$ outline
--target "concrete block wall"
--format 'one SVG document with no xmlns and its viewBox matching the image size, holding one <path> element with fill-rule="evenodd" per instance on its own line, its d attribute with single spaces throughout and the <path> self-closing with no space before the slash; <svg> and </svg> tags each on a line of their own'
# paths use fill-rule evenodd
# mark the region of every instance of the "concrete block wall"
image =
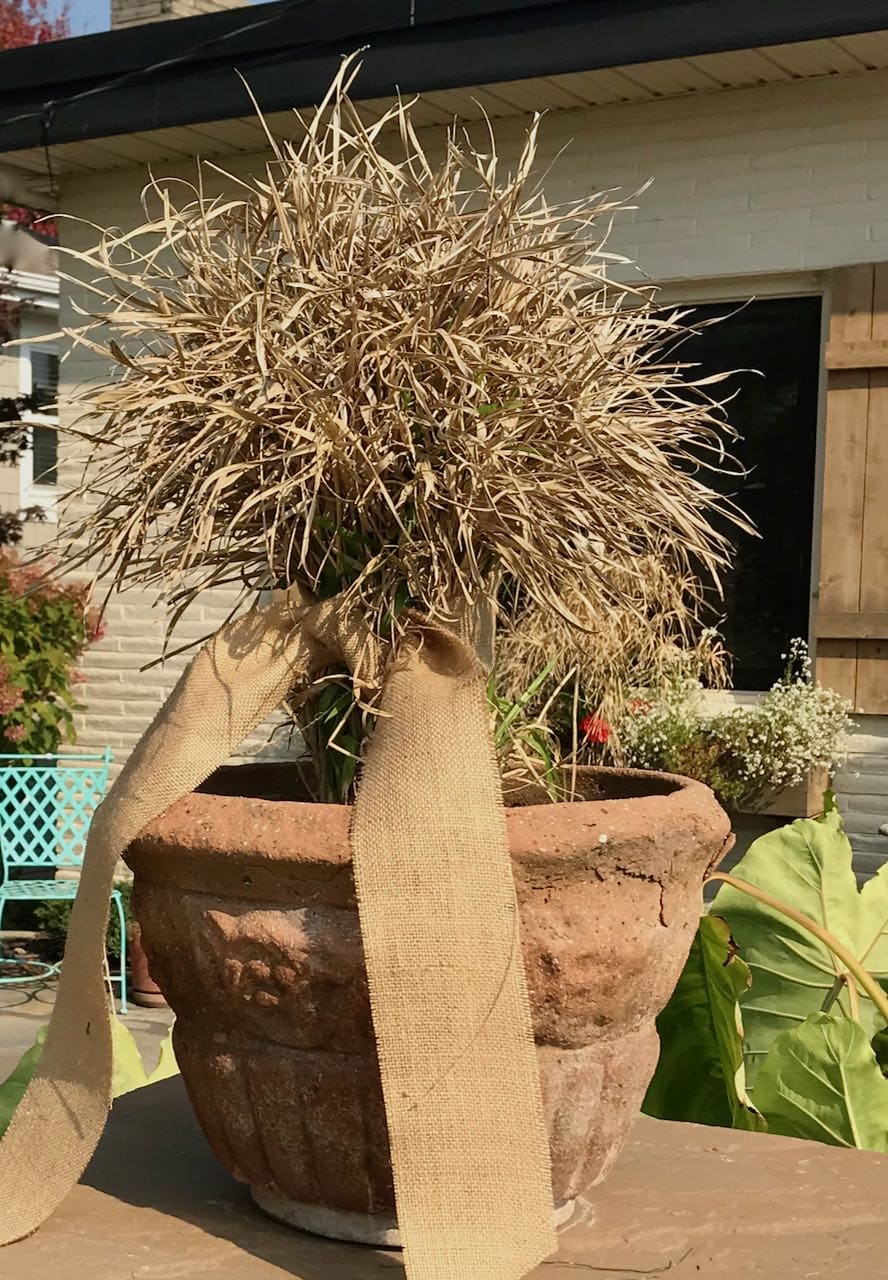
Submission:
<svg viewBox="0 0 888 1280">
<path fill-rule="evenodd" d="M 817 287 L 819 271 L 847 264 L 888 259 L 888 73 L 876 72 L 603 108 L 552 112 L 543 123 L 540 165 L 551 201 L 567 200 L 589 190 L 614 188 L 627 197 L 650 181 L 633 208 L 616 214 L 607 248 L 632 260 L 647 279 L 680 283 L 687 299 L 717 297 L 721 281 L 732 281 L 731 293 L 753 295 L 767 282 L 785 275 L 787 292 Z M 142 676 L 136 668 L 157 649 L 160 620 L 143 597 L 131 596 L 111 606 L 108 638 L 85 658 L 87 713 L 81 724 L 81 745 L 97 746 L 112 738 L 121 757 L 131 746 L 183 663 L 179 659 Z M 888 797 L 888 743 L 883 725 L 863 717 L 851 762 L 839 779 L 841 797 L 856 844 L 869 867 L 888 854 L 888 839 L 878 834 L 883 796 Z M 135 169 L 67 181 L 62 199 L 67 211 L 102 224 L 132 225 L 141 220 L 138 201 L 145 170 Z M 528 123 L 525 116 L 495 122 L 498 144 L 506 166 L 516 155 Z M 68 386 L 102 374 L 99 362 L 89 353 L 75 351 L 62 372 Z M 206 628 L 228 611 L 224 599 L 207 598 L 194 625 Z M 227 158 L 224 166 L 237 175 L 262 170 L 265 155 Z M 177 162 L 165 167 L 169 176 L 192 176 L 194 164 Z M 440 131 L 424 131 L 432 155 L 441 138 Z M 73 232 L 84 244 L 91 233 L 83 226 Z"/>
</svg>

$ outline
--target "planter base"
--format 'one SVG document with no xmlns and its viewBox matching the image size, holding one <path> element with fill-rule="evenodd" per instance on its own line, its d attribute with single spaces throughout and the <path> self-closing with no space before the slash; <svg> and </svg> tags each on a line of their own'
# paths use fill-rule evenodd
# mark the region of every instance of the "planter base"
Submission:
<svg viewBox="0 0 888 1280">
<path fill-rule="evenodd" d="M 168 1007 L 167 1002 L 160 991 L 155 992 L 135 990 L 130 992 L 130 1001 L 138 1006 L 151 1009 Z"/>
<path fill-rule="evenodd" d="M 251 1186 L 250 1191 L 255 1204 L 269 1216 L 284 1224 L 312 1234 L 336 1240 L 369 1245 L 379 1248 L 401 1248 L 400 1235 L 394 1215 L 382 1214 L 364 1214 L 295 1201 L 283 1195 L 274 1188 Z M 572 1199 L 556 1205 L 553 1216 L 556 1230 L 566 1225 L 572 1218 L 576 1201 Z"/>
</svg>

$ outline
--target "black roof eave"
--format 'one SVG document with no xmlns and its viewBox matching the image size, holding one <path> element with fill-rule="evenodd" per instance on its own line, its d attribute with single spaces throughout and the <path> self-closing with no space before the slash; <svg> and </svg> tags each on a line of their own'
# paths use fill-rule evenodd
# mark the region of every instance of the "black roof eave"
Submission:
<svg viewBox="0 0 888 1280">
<path fill-rule="evenodd" d="M 363 98 L 445 89 L 871 31 L 888 27 L 888 10 L 881 0 L 701 0 L 412 0 L 292 0 L 55 42 L 0 54 L 0 153 L 248 115 L 251 107 L 241 76 L 247 80 L 263 112 L 311 105 L 327 87 L 342 55 L 365 46 L 364 64 L 354 92 Z"/>
</svg>

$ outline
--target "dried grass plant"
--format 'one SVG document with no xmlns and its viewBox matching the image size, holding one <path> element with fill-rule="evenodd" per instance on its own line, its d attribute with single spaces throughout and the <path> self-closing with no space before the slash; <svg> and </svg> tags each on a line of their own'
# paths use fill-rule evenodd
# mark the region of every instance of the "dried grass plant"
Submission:
<svg viewBox="0 0 888 1280">
<path fill-rule="evenodd" d="M 596 620 L 636 609 L 654 556 L 683 580 L 697 566 L 716 578 L 728 550 L 711 517 L 726 506 L 706 484 L 705 466 L 723 459 L 722 427 L 704 388 L 690 386 L 667 354 L 680 323 L 611 285 L 602 234 L 615 206 L 596 196 L 553 209 L 536 184 L 537 120 L 510 172 L 499 162 L 492 134 L 482 153 L 454 132 L 435 164 L 427 157 L 404 102 L 366 128 L 347 94 L 357 65 L 348 61 L 299 142 L 276 145 L 264 174 L 248 182 L 228 176 L 226 196 L 209 198 L 206 163 L 183 200 L 155 181 L 145 191 L 145 223 L 129 232 L 107 232 L 78 265 L 90 278 L 93 304 L 70 337 L 107 357 L 119 373 L 89 395 L 86 422 L 70 428 L 88 442 L 91 458 L 64 534 L 68 566 L 89 563 L 113 588 L 156 587 L 178 615 L 202 590 L 235 581 L 247 597 L 271 585 L 298 583 L 321 598 L 344 593 L 384 643 L 394 640 L 405 605 L 444 620 L 508 578 L 541 618 L 558 618 L 559 634 L 595 644 L 585 603 L 594 599 Z"/>
</svg>

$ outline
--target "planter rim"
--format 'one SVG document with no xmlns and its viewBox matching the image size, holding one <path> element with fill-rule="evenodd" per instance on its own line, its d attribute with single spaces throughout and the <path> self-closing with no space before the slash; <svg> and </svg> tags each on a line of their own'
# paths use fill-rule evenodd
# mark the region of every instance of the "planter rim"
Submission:
<svg viewBox="0 0 888 1280">
<path fill-rule="evenodd" d="M 725 853 L 730 846 L 730 821 L 707 786 L 689 778 L 647 771 L 583 767 L 577 773 L 591 788 L 599 781 L 619 791 L 637 785 L 645 791 L 639 795 L 612 795 L 580 801 L 536 804 L 506 808 L 506 828 L 516 876 L 562 876 L 570 870 L 605 873 L 634 863 L 652 877 L 674 873 L 683 861 L 694 862 L 700 842 L 721 834 Z M 349 833 L 351 806 L 196 792 L 183 797 L 143 830 L 126 852 L 125 860 L 138 875 L 161 871 L 168 884 L 193 883 L 199 865 L 213 858 L 219 870 L 226 863 L 229 874 L 245 866 L 296 879 L 352 877 Z M 664 847 L 664 830 L 675 834 Z"/>
</svg>

